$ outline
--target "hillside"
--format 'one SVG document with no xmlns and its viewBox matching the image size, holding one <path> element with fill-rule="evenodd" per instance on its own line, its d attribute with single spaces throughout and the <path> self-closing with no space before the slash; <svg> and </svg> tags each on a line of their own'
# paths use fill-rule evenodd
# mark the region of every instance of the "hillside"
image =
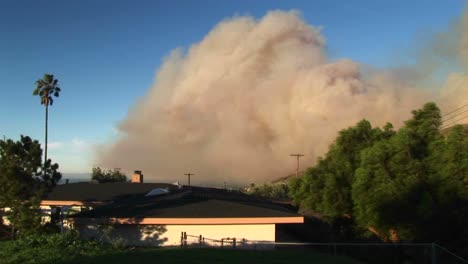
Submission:
<svg viewBox="0 0 468 264">
<path fill-rule="evenodd" d="M 449 132 L 453 127 L 454 126 L 450 126 L 450 127 L 445 128 L 441 130 L 441 132 L 443 135 L 447 135 Z M 468 137 L 468 122 L 467 124 L 463 124 L 465 137 Z"/>
<path fill-rule="evenodd" d="M 293 174 L 290 174 L 286 176 L 281 177 L 271 181 L 270 183 L 274 184 L 287 183 L 288 183 L 288 182 L 291 178 L 296 177 L 296 173 L 291 173 Z M 301 177 L 303 175 L 304 171 L 300 171 L 299 173 L 299 177 Z"/>
</svg>

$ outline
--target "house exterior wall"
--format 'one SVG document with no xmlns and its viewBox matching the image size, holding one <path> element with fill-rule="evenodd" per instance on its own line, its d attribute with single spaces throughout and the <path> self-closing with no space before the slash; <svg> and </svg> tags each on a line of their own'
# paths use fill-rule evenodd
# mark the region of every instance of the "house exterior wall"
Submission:
<svg viewBox="0 0 468 264">
<path fill-rule="evenodd" d="M 275 224 L 249 224 L 237 225 L 233 224 L 225 225 L 130 225 L 114 225 L 110 227 L 99 228 L 95 225 L 86 225 L 76 227 L 84 238 L 91 239 L 98 239 L 120 241 L 127 245 L 148 246 L 181 246 L 181 232 L 187 233 L 187 244 L 200 244 L 199 236 L 201 235 L 204 239 L 202 245 L 211 246 L 221 246 L 221 241 L 213 241 L 227 238 L 231 239 L 224 242 L 224 246 L 232 246 L 232 237 L 236 239 L 236 246 L 245 246 L 252 245 L 253 241 L 262 241 L 275 242 Z"/>
</svg>

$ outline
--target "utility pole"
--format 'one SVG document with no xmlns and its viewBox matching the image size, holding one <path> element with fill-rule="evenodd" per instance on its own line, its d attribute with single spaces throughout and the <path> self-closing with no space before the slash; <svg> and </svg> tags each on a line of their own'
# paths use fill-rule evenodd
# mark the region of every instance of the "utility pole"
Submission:
<svg viewBox="0 0 468 264">
<path fill-rule="evenodd" d="M 193 174 L 189 172 L 190 173 L 183 174 L 187 176 L 188 176 L 188 186 L 190 186 L 190 178 L 192 175 L 196 175 L 194 174 Z"/>
<path fill-rule="evenodd" d="M 296 177 L 298 177 L 299 173 L 299 161 L 300 157 L 305 156 L 302 154 L 290 154 L 290 156 L 293 156 L 297 158 L 297 164 L 296 173 Z"/>
</svg>

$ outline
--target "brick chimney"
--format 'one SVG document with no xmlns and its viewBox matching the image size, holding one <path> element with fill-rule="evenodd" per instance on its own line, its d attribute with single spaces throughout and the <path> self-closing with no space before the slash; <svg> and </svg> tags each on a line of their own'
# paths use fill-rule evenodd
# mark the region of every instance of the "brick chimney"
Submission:
<svg viewBox="0 0 468 264">
<path fill-rule="evenodd" d="M 138 170 L 135 170 L 133 175 L 132 176 L 131 182 L 134 183 L 143 183 L 143 176 L 142 171 Z"/>
</svg>

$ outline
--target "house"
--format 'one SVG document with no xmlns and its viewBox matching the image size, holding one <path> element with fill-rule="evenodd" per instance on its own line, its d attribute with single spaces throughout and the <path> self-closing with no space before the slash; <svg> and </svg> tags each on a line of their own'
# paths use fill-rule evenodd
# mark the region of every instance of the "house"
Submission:
<svg viewBox="0 0 468 264">
<path fill-rule="evenodd" d="M 276 226 L 280 224 L 293 223 L 303 223 L 303 217 L 284 205 L 277 204 L 250 196 L 237 191 L 231 191 L 223 189 L 181 186 L 171 184 L 143 183 L 142 178 L 136 183 L 106 183 L 102 184 L 84 183 L 76 183 L 57 186 L 42 202 L 42 206 L 48 206 L 52 209 L 58 210 L 64 217 L 64 225 L 78 230 L 84 238 L 97 239 L 119 240 L 128 245 L 143 245 L 176 246 L 187 243 L 192 243 L 213 245 L 223 243 L 245 245 L 258 241 L 275 242 Z"/>
<path fill-rule="evenodd" d="M 44 214 L 43 220 L 46 222 L 55 217 L 64 220 L 63 224 L 68 225 L 67 217 L 80 212 L 90 210 L 96 207 L 111 203 L 117 200 L 126 199 L 145 195 L 152 190 L 160 188 L 169 190 L 178 189 L 177 185 L 162 183 L 143 183 L 143 176 L 140 171 L 135 171 L 131 183 L 124 182 L 112 183 L 82 182 L 58 185 L 42 200 L 40 206 Z"/>
<path fill-rule="evenodd" d="M 242 193 L 218 189 L 187 186 L 173 192 L 152 196 L 137 197 L 122 200 L 71 216 L 72 225 L 84 236 L 88 238 L 98 238 L 104 235 L 102 227 L 112 226 L 110 237 L 114 239 L 122 239 L 126 244 L 139 245 L 146 245 L 175 246 L 184 243 L 193 243 L 218 244 L 223 240 L 243 242 L 266 241 L 275 242 L 276 225 L 288 223 L 303 223 L 303 217 L 281 205 L 274 204 L 270 202 L 256 199 Z"/>
</svg>

